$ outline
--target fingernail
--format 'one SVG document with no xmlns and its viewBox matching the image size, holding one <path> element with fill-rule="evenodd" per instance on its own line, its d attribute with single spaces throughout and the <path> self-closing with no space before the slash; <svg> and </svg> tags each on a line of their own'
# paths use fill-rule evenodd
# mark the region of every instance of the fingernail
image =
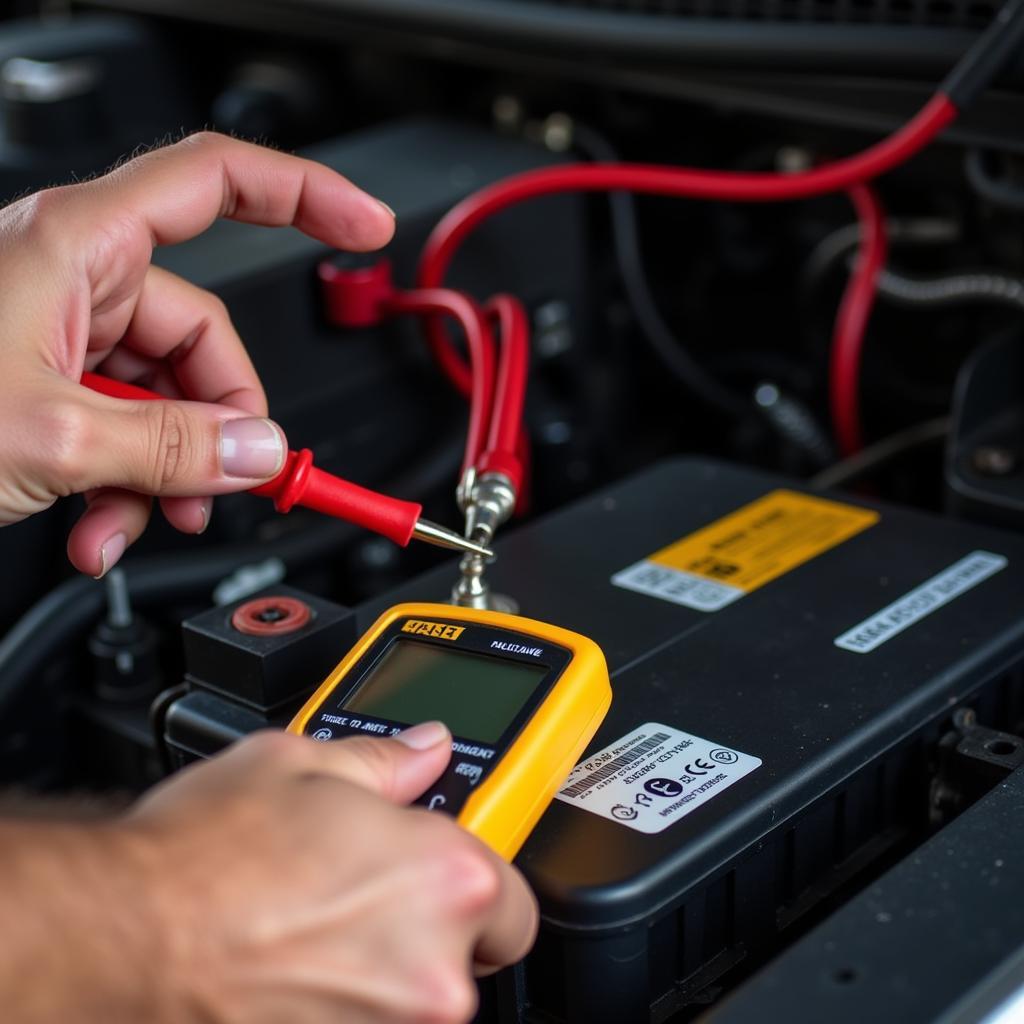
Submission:
<svg viewBox="0 0 1024 1024">
<path fill-rule="evenodd" d="M 200 504 L 199 508 L 202 519 L 201 525 L 195 535 L 202 535 L 206 530 L 209 525 L 212 509 L 212 499 L 204 499 Z"/>
<path fill-rule="evenodd" d="M 401 743 L 414 750 L 420 751 L 429 749 L 443 742 L 450 742 L 450 734 L 447 728 L 442 722 L 432 721 L 417 725 L 398 734 L 395 738 Z"/>
<path fill-rule="evenodd" d="M 258 418 L 242 418 L 224 421 L 221 428 L 221 457 L 223 470 L 226 475 L 238 478 L 260 479 L 273 477 L 281 470 L 285 456 L 283 438 L 279 429 L 270 420 Z"/>
<path fill-rule="evenodd" d="M 102 579 L 110 569 L 114 567 L 127 549 L 127 537 L 125 533 L 119 532 L 111 537 L 101 545 L 100 551 L 101 565 L 101 571 L 94 579 Z"/>
<path fill-rule="evenodd" d="M 397 219 L 397 216 L 394 210 L 386 203 L 382 200 L 378 199 L 377 201 L 382 208 L 389 213 L 392 218 Z"/>
</svg>

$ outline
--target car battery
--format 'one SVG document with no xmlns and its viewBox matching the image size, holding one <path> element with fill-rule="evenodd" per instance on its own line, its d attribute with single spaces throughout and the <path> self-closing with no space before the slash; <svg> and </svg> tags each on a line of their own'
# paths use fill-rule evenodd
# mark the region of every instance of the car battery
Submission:
<svg viewBox="0 0 1024 1024">
<path fill-rule="evenodd" d="M 941 739 L 958 709 L 970 707 L 987 726 L 1013 731 L 1024 718 L 1024 538 L 849 496 L 822 494 L 770 475 L 704 460 L 672 460 L 500 539 L 488 577 L 495 591 L 514 598 L 523 614 L 585 634 L 602 645 L 612 674 L 613 705 L 600 731 L 516 860 L 541 902 L 542 924 L 537 946 L 522 964 L 485 987 L 480 1019 L 508 1021 L 653 1022 L 692 1016 L 694 999 L 707 998 L 716 980 L 779 947 L 781 934 L 827 898 L 926 834 Z M 405 600 L 445 600 L 456 574 L 449 564 L 356 611 L 361 631 L 386 607 Z"/>
</svg>

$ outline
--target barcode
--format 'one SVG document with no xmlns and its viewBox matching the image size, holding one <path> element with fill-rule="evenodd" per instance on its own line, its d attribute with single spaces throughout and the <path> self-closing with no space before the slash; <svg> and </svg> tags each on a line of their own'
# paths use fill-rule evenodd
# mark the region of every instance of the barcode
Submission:
<svg viewBox="0 0 1024 1024">
<path fill-rule="evenodd" d="M 660 732 L 652 735 L 627 752 L 609 761 L 579 781 L 561 791 L 560 795 L 568 797 L 578 797 L 601 782 L 615 775 L 618 771 L 640 759 L 641 757 L 669 739 L 669 734 Z"/>
</svg>

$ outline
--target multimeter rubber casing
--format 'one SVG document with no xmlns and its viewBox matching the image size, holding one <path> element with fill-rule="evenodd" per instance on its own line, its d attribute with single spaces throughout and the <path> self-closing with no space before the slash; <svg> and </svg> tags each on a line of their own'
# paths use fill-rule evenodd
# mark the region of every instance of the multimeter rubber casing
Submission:
<svg viewBox="0 0 1024 1024">
<path fill-rule="evenodd" d="M 453 733 L 453 757 L 444 774 L 417 803 L 454 815 L 458 822 L 507 859 L 514 857 L 602 722 L 611 700 L 609 676 L 602 650 L 590 639 L 549 624 L 498 612 L 417 603 L 394 606 L 376 622 L 322 684 L 289 725 L 287 731 L 321 740 L 371 735 L 388 736 L 432 717 L 446 722 Z"/>
</svg>

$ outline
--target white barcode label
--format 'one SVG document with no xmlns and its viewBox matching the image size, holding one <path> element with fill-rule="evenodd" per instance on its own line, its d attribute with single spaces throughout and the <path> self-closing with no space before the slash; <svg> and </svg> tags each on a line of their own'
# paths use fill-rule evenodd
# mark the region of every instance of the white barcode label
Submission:
<svg viewBox="0 0 1024 1024">
<path fill-rule="evenodd" d="M 762 761 L 758 758 L 658 723 L 647 723 L 615 743 L 589 756 L 574 769 L 555 798 L 648 834 L 660 832 L 760 766 Z"/>
</svg>

